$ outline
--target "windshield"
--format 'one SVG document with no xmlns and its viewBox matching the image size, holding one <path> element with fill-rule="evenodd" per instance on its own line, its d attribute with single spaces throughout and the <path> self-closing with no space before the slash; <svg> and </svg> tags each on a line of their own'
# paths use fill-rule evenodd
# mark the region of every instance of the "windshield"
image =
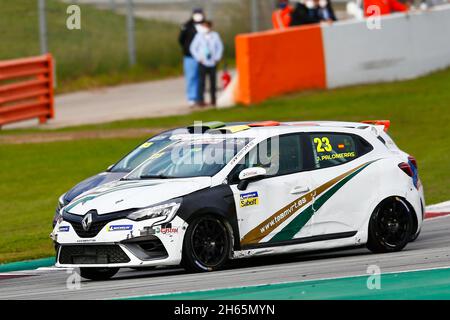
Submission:
<svg viewBox="0 0 450 320">
<path fill-rule="evenodd" d="M 221 170 L 249 141 L 249 139 L 241 138 L 205 138 L 207 137 L 197 138 L 189 137 L 185 139 L 174 140 L 169 144 L 150 156 L 145 162 L 129 174 L 125 179 L 128 180 L 151 179 L 181 178 L 207 176 L 213 176 Z"/>
<path fill-rule="evenodd" d="M 148 140 L 132 151 L 109 170 L 111 172 L 130 172 L 140 165 L 152 155 L 167 146 L 174 142 L 170 138 L 173 132 L 169 133 L 164 133 L 156 136 Z"/>
</svg>

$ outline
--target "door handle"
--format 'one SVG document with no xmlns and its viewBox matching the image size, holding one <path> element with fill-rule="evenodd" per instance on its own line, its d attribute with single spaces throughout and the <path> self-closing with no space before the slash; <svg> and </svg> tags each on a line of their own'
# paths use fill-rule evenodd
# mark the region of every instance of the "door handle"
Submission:
<svg viewBox="0 0 450 320">
<path fill-rule="evenodd" d="M 292 189 L 291 194 L 300 194 L 305 193 L 310 191 L 310 188 L 307 186 L 297 186 Z"/>
</svg>

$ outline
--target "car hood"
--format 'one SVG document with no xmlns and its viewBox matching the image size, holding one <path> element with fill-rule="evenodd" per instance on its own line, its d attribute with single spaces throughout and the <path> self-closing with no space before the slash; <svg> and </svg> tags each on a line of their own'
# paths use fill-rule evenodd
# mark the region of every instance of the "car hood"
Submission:
<svg viewBox="0 0 450 320">
<path fill-rule="evenodd" d="M 97 187 L 113 181 L 116 181 L 124 177 L 128 172 L 102 172 L 79 183 L 67 192 L 64 197 L 64 203 L 67 204 L 80 195 L 88 191 Z"/>
<path fill-rule="evenodd" d="M 166 179 L 118 181 L 112 182 L 88 191 L 72 201 L 65 209 L 66 212 L 78 215 L 83 215 L 92 210 L 96 210 L 99 215 L 133 209 L 145 208 L 164 201 L 183 196 L 188 194 L 211 186 L 211 177 L 198 177 L 196 178 L 172 179 Z"/>
</svg>

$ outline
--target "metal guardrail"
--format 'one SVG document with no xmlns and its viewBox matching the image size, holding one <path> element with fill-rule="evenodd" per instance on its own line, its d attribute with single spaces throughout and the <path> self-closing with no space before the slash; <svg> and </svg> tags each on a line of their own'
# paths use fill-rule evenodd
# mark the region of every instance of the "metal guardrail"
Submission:
<svg viewBox="0 0 450 320">
<path fill-rule="evenodd" d="M 54 117 L 53 66 L 53 58 L 49 53 L 43 56 L 3 61 L 0 61 L 0 127 L 6 124 L 29 119 L 38 118 L 40 123 L 44 123 L 49 119 Z"/>
</svg>

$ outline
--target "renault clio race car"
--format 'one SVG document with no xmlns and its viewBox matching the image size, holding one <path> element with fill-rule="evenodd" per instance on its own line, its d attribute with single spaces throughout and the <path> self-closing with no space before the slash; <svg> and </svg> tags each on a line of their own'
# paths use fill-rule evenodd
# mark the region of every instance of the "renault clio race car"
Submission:
<svg viewBox="0 0 450 320">
<path fill-rule="evenodd" d="M 384 121 L 363 123 L 325 122 L 306 123 L 302 122 L 282 123 L 267 121 L 234 126 L 216 125 L 212 128 L 202 125 L 189 127 L 186 133 L 170 136 L 170 141 L 120 180 L 105 184 L 82 194 L 60 210 L 51 236 L 58 248 L 56 267 L 77 267 L 84 278 L 98 280 L 111 278 L 121 268 L 154 266 L 181 265 L 191 271 L 210 271 L 222 268 L 228 260 L 256 256 L 365 245 L 373 252 L 393 252 L 402 250 L 412 238 L 419 234 L 423 222 L 425 201 L 415 159 L 398 148 L 386 132 L 390 123 Z"/>
</svg>

